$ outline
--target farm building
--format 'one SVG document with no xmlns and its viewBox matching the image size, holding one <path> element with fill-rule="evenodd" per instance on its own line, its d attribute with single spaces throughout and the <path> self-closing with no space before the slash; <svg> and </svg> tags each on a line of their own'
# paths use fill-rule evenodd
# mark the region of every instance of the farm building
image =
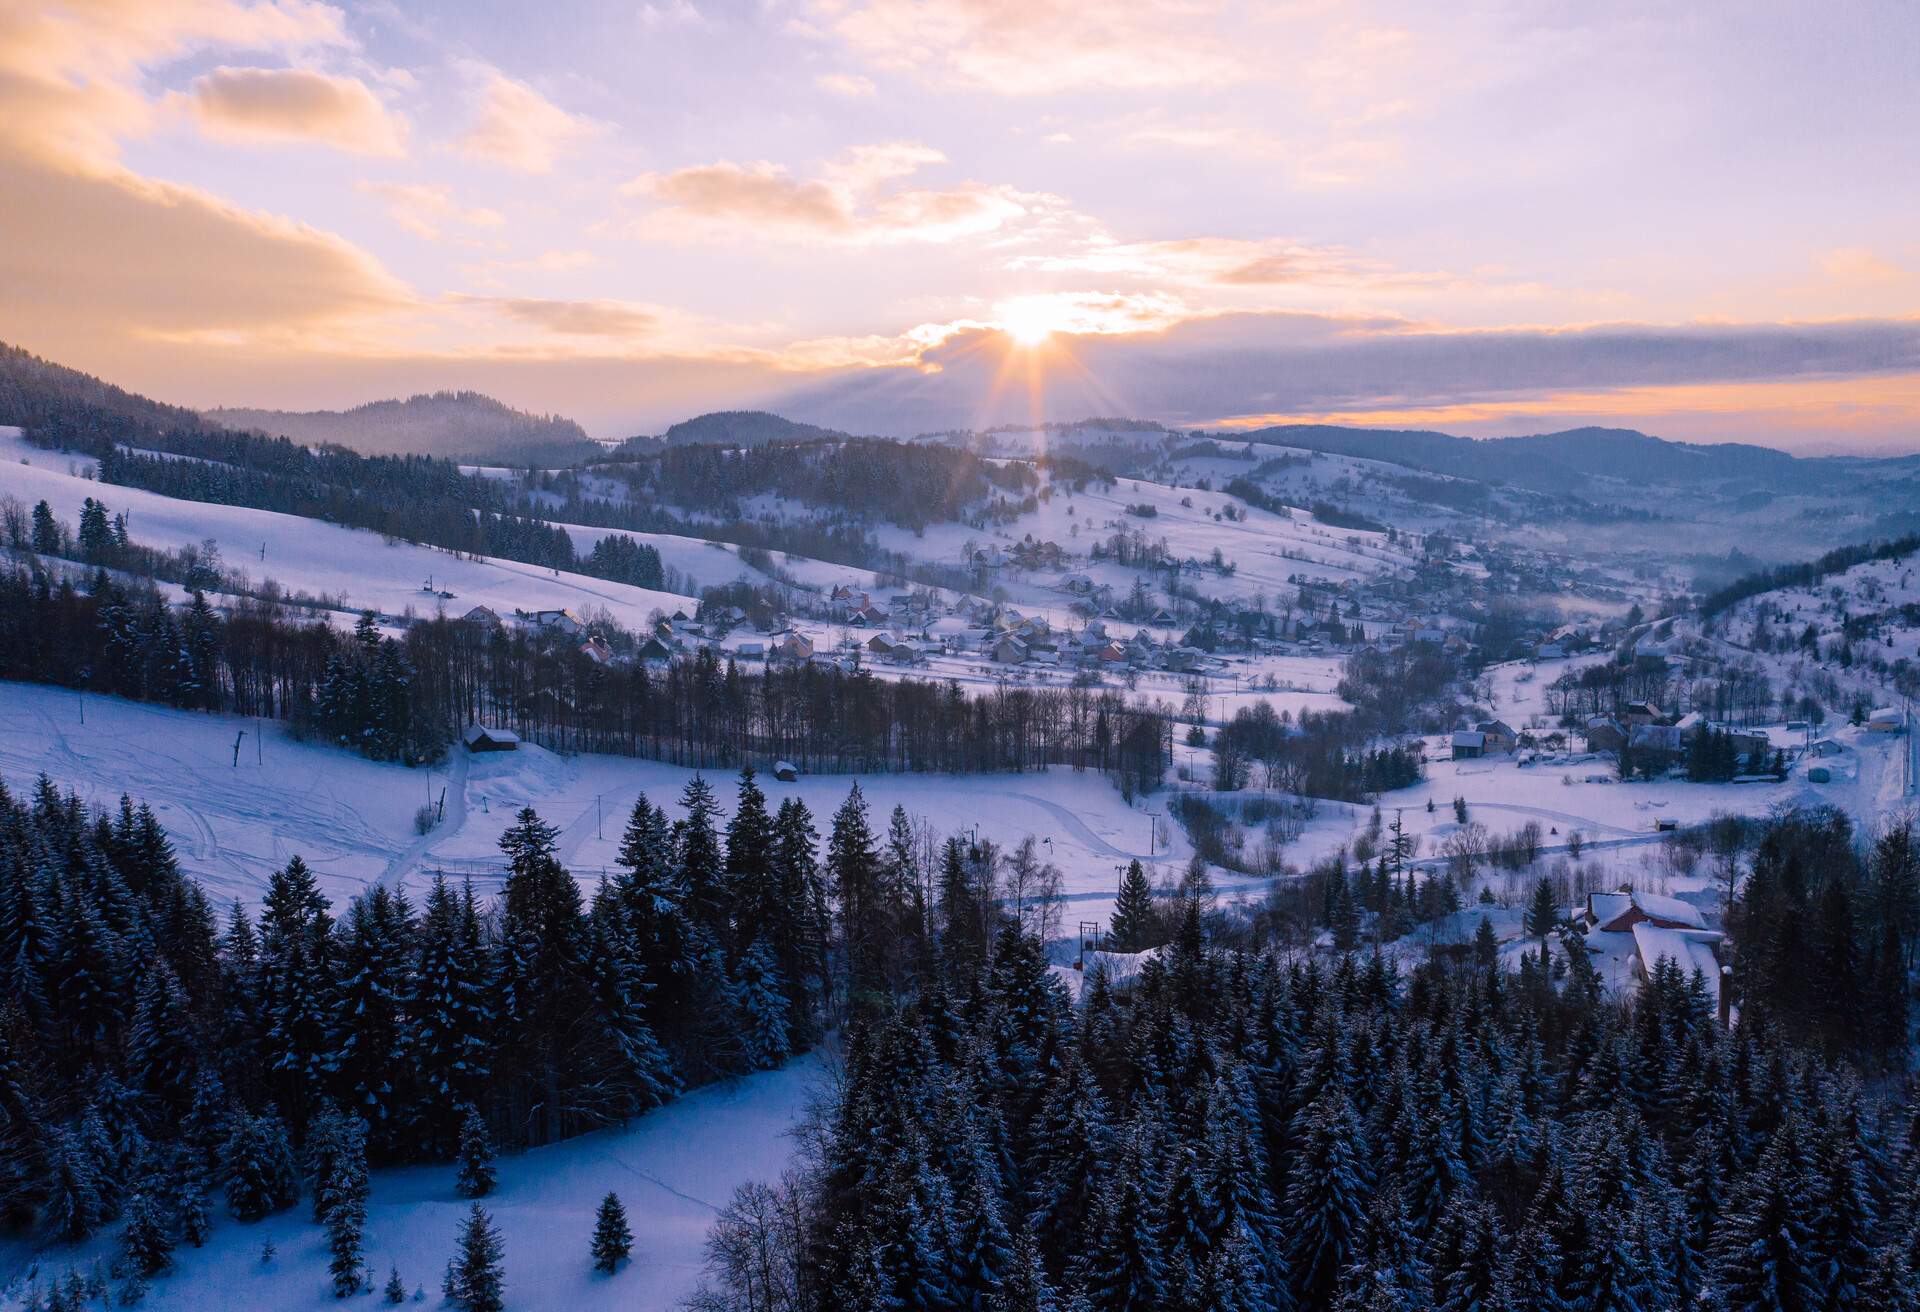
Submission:
<svg viewBox="0 0 1920 1312">
<path fill-rule="evenodd" d="M 463 734 L 463 741 L 468 751 L 472 753 L 517 751 L 520 741 L 517 735 L 507 730 L 475 724 L 468 727 Z"/>
</svg>

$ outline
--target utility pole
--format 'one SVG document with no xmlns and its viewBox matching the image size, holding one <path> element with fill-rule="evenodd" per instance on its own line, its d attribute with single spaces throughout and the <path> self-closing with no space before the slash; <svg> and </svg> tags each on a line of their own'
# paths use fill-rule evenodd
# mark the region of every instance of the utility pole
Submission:
<svg viewBox="0 0 1920 1312">
<path fill-rule="evenodd" d="M 238 755 L 245 731 L 243 730 L 237 732 L 235 742 L 233 746 L 233 757 L 232 768 L 237 769 Z"/>
</svg>

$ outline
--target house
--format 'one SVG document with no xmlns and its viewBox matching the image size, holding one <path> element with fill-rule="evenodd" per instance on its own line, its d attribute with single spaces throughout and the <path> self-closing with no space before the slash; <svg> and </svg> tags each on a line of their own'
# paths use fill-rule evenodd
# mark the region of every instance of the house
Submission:
<svg viewBox="0 0 1920 1312">
<path fill-rule="evenodd" d="M 1629 731 L 1628 744 L 1633 750 L 1677 756 L 1684 752 L 1685 744 L 1680 729 L 1676 726 L 1647 723 L 1632 724 Z"/>
<path fill-rule="evenodd" d="M 867 604 L 853 611 L 849 616 L 850 621 L 865 624 L 883 625 L 889 622 L 890 617 L 887 611 L 871 604 Z"/>
<path fill-rule="evenodd" d="M 1665 718 L 1657 705 L 1646 701 L 1630 702 L 1625 708 L 1622 718 L 1629 727 L 1655 724 Z"/>
<path fill-rule="evenodd" d="M 1095 651 L 1094 656 L 1100 663 L 1115 664 L 1125 663 L 1128 659 L 1128 652 L 1126 648 L 1115 642 L 1109 641 Z"/>
<path fill-rule="evenodd" d="M 775 651 L 780 658 L 791 661 L 800 662 L 811 660 L 815 650 L 813 641 L 802 633 L 795 632 L 787 634 L 776 646 Z"/>
<path fill-rule="evenodd" d="M 992 649 L 992 657 L 996 662 L 1008 664 L 1019 664 L 1028 659 L 1029 651 L 1026 643 L 1013 635 L 1005 635 L 996 642 Z"/>
<path fill-rule="evenodd" d="M 1589 750 L 1600 752 L 1617 752 L 1627 744 L 1627 733 L 1624 727 L 1609 715 L 1588 716 L 1585 727 L 1585 735 Z"/>
<path fill-rule="evenodd" d="M 519 737 L 510 731 L 480 725 L 476 723 L 468 727 L 461 737 L 469 753 L 500 752 L 516 751 L 519 745 Z"/>
<path fill-rule="evenodd" d="M 1198 668 L 1205 659 L 1205 653 L 1191 646 L 1182 646 L 1165 652 L 1165 666 L 1169 671 L 1180 672 L 1187 672 Z"/>
<path fill-rule="evenodd" d="M 636 658 L 643 663 L 669 663 L 673 658 L 673 649 L 657 634 L 650 637 L 637 648 Z"/>
<path fill-rule="evenodd" d="M 1564 646 L 1557 643 L 1541 643 L 1534 650 L 1534 659 L 1541 661 L 1563 659 L 1567 654 Z"/>
<path fill-rule="evenodd" d="M 1677 898 L 1622 887 L 1620 891 L 1589 893 L 1585 917 L 1589 928 L 1599 932 L 1627 932 L 1636 924 L 1647 923 L 1660 928 L 1690 930 L 1705 930 L 1704 916 L 1696 906 Z"/>
<path fill-rule="evenodd" d="M 1807 750 L 1809 755 L 1818 758 L 1827 758 L 1836 756 L 1844 750 L 1843 746 L 1830 738 L 1822 738 L 1811 743 Z"/>
<path fill-rule="evenodd" d="M 554 631 L 570 636 L 575 636 L 584 631 L 585 625 L 570 609 L 561 608 L 532 611 L 516 610 L 515 617 L 523 625 L 540 629 Z"/>
<path fill-rule="evenodd" d="M 1069 592 L 1083 595 L 1092 591 L 1095 582 L 1088 575 L 1077 573 L 1071 573 L 1064 576 L 1061 580 L 1059 586 Z"/>
<path fill-rule="evenodd" d="M 781 782 L 796 782 L 799 775 L 799 770 L 792 762 L 781 760 L 775 763 L 772 772 L 775 779 Z"/>
<path fill-rule="evenodd" d="M 1451 755 L 1454 760 L 1474 759 L 1484 756 L 1486 749 L 1486 735 L 1478 730 L 1458 730 L 1451 735 Z"/>
<path fill-rule="evenodd" d="M 1511 753 L 1518 748 L 1519 742 L 1518 734 L 1512 727 L 1502 720 L 1495 719 L 1481 722 L 1476 727 L 1478 732 L 1483 735 L 1485 750 Z"/>
<path fill-rule="evenodd" d="M 760 641 L 747 641 L 739 644 L 735 650 L 738 657 L 742 659 L 759 661 L 765 659 L 767 650 L 765 643 Z"/>
<path fill-rule="evenodd" d="M 495 628 L 503 626 L 503 621 L 497 613 L 485 605 L 475 605 L 460 617 L 460 622 L 478 627 Z"/>
<path fill-rule="evenodd" d="M 1899 732 L 1904 726 L 1904 720 L 1900 710 L 1893 707 L 1883 707 L 1872 710 L 1868 717 L 1865 728 L 1870 732 L 1889 733 Z"/>
<path fill-rule="evenodd" d="M 600 665 L 608 665 L 613 661 L 614 651 L 601 635 L 592 635 L 579 646 L 580 653 L 594 663 Z"/>
<path fill-rule="evenodd" d="M 1150 624 L 1155 627 L 1168 628 L 1173 627 L 1177 622 L 1175 616 L 1165 608 L 1161 608 L 1154 611 L 1149 620 Z"/>
</svg>

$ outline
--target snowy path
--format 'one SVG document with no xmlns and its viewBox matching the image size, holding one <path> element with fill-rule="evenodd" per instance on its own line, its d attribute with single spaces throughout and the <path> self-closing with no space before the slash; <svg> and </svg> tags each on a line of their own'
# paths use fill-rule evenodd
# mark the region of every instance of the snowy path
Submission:
<svg viewBox="0 0 1920 1312">
<path fill-rule="evenodd" d="M 517 1312 L 665 1312 L 690 1294 L 699 1281 L 706 1231 L 716 1211 L 747 1180 L 773 1180 L 785 1168 L 794 1147 L 788 1131 L 831 1078 L 831 1059 L 816 1052 L 775 1071 L 698 1091 L 629 1125 L 499 1160 L 499 1189 L 484 1202 L 504 1237 L 507 1306 Z M 328 1282 L 325 1237 L 304 1200 L 295 1209 L 247 1226 L 218 1213 L 212 1239 L 203 1250 L 179 1249 L 176 1272 L 155 1282 L 144 1307 L 156 1312 L 238 1312 L 259 1309 L 338 1309 Z M 439 1279 L 468 1203 L 454 1194 L 451 1164 L 375 1171 L 366 1227 L 368 1263 L 381 1284 L 394 1264 L 409 1288 L 425 1287 L 428 1306 L 440 1306 Z M 636 1236 L 633 1263 L 611 1279 L 593 1274 L 587 1249 L 596 1206 L 608 1190 L 620 1194 Z M 18 1241 L 0 1244 L 0 1283 L 14 1283 L 37 1262 L 55 1273 L 111 1254 L 114 1240 L 104 1235 L 77 1249 L 34 1251 Z M 267 1241 L 279 1250 L 271 1265 L 258 1260 Z M 0 1309 L 18 1305 L 0 1296 Z"/>
</svg>

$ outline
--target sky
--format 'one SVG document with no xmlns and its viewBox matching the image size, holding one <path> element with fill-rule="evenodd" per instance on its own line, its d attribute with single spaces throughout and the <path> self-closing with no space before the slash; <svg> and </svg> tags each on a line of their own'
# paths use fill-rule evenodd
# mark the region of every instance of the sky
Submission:
<svg viewBox="0 0 1920 1312">
<path fill-rule="evenodd" d="M 1907 2 L 1594 3 L 1085 0 L 372 0 L 0 0 L 0 339 L 177 404 L 319 408 L 461 386 L 578 420 L 599 437 L 647 433 L 704 410 L 763 407 L 864 432 L 900 433 L 1112 414 L 1208 428 L 1328 421 L 1497 435 L 1606 423 L 1693 441 L 1750 441 L 1804 451 L 1920 451 L 1920 9 Z"/>
</svg>

